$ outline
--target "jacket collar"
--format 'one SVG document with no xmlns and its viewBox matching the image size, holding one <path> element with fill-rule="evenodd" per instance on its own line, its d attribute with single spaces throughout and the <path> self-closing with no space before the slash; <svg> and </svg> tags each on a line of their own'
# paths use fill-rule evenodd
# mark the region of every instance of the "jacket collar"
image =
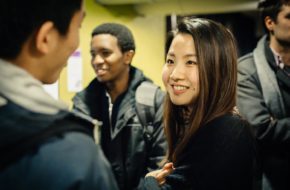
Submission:
<svg viewBox="0 0 290 190">
<path fill-rule="evenodd" d="M 44 90 L 41 82 L 34 78 L 27 72 L 23 69 L 15 65 L 4 60 L 0 59 L 0 107 L 6 104 L 8 99 L 13 102 L 33 112 L 36 112 L 44 114 L 55 114 L 62 110 L 68 110 L 68 106 L 61 102 L 54 99 Z"/>
<path fill-rule="evenodd" d="M 254 59 L 254 63 L 256 67 L 257 71 L 257 73 L 261 86 L 263 97 L 265 102 L 267 106 L 271 111 L 273 113 L 275 113 L 275 117 L 280 118 L 281 118 L 285 117 L 286 111 L 285 109 L 283 100 L 279 87 L 276 77 L 275 71 L 272 69 L 270 64 L 267 59 L 265 45 L 267 38 L 265 34 L 259 41 L 257 46 L 254 50 L 253 55 Z"/>
<path fill-rule="evenodd" d="M 91 116 L 95 117 L 94 113 L 97 110 L 93 110 L 97 107 L 91 105 L 96 103 L 96 101 L 100 99 L 100 97 L 104 95 L 105 93 L 105 88 L 103 84 L 101 83 L 95 78 L 90 83 L 84 90 L 76 94 L 76 95 L 73 99 L 74 106 L 78 108 L 78 110 L 79 110 L 85 114 L 91 115 Z M 124 98 L 128 96 L 130 96 L 130 97 L 135 94 L 135 91 L 140 84 L 145 80 L 149 80 L 150 79 L 146 78 L 140 70 L 132 66 L 131 65 L 130 72 L 130 76 L 128 89 Z M 123 102 L 121 106 L 124 106 L 122 105 L 126 103 L 124 102 Z M 119 115 L 122 114 L 121 112 Z"/>
<path fill-rule="evenodd" d="M 130 80 L 129 84 L 128 89 L 120 105 L 120 108 L 116 119 L 116 123 L 113 131 L 111 131 L 111 139 L 115 138 L 118 134 L 126 125 L 127 121 L 136 113 L 133 109 L 133 105 L 135 104 L 135 100 L 133 97 L 135 96 L 135 92 L 137 88 L 142 82 L 146 80 L 150 80 L 143 75 L 142 71 L 132 66 L 131 65 L 130 72 Z M 95 106 L 100 99 L 105 90 L 104 86 L 96 79 L 94 79 L 85 90 L 79 93 L 73 98 L 74 106 L 83 113 L 95 117 L 94 113 L 95 114 L 99 108 Z"/>
</svg>

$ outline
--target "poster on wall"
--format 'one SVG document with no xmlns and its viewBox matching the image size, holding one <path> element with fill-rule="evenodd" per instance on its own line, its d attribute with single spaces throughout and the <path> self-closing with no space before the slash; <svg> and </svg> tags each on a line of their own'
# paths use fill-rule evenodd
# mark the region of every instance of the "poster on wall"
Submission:
<svg viewBox="0 0 290 190">
<path fill-rule="evenodd" d="M 53 97 L 53 98 L 58 99 L 59 99 L 59 84 L 58 84 L 59 82 L 58 81 L 52 84 L 47 85 L 43 85 L 43 87 L 47 93 Z"/>
<path fill-rule="evenodd" d="M 68 61 L 67 68 L 67 83 L 68 91 L 71 92 L 78 92 L 82 90 L 82 60 L 81 53 L 80 49 L 77 49 L 70 57 Z"/>
</svg>

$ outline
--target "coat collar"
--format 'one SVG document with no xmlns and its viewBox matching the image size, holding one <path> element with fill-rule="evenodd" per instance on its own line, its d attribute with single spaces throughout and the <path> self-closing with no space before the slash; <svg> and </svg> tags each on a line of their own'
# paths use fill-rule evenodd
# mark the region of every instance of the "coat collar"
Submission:
<svg viewBox="0 0 290 190">
<path fill-rule="evenodd" d="M 68 106 L 64 104 L 64 103 L 54 99 L 44 90 L 41 82 L 34 78 L 27 72 L 23 69 L 15 65 L 4 60 L 0 59 L 0 106 L 6 105 L 6 98 L 13 102 L 31 111 L 46 114 L 55 114 L 61 110 L 68 110 Z"/>
<path fill-rule="evenodd" d="M 256 48 L 255 48 L 253 52 L 254 62 L 255 65 L 257 70 L 257 74 L 260 82 L 263 96 L 265 102 L 267 106 L 271 111 L 271 113 L 274 113 L 276 118 L 284 118 L 286 113 L 286 112 L 282 96 L 279 87 L 275 72 L 272 68 L 267 59 L 266 52 L 265 44 L 268 36 L 264 35 L 259 41 Z"/>
<path fill-rule="evenodd" d="M 144 81 L 149 79 L 145 77 L 141 71 L 135 67 L 131 66 L 130 71 L 130 80 L 129 84 L 128 89 L 120 105 L 120 109 L 117 116 L 115 126 L 113 131 L 111 131 L 111 139 L 115 138 L 118 134 L 127 124 L 129 119 L 136 114 L 134 110 L 135 102 L 135 92 L 138 86 Z M 99 108 L 96 104 L 101 100 L 105 93 L 105 89 L 103 85 L 95 79 L 94 79 L 85 90 L 77 94 L 73 99 L 75 107 L 82 112 L 93 117 L 97 116 L 94 114 L 97 113 Z"/>
</svg>

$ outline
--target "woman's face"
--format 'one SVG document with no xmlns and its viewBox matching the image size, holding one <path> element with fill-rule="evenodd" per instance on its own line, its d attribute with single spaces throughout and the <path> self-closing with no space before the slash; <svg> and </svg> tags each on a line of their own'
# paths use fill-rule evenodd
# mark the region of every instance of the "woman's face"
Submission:
<svg viewBox="0 0 290 190">
<path fill-rule="evenodd" d="M 174 38 L 171 44 L 166 58 L 166 62 L 163 68 L 162 77 L 163 82 L 173 104 L 178 105 L 191 106 L 196 100 L 199 94 L 200 89 L 199 84 L 199 73 L 198 69 L 196 53 L 192 36 L 188 34 L 177 34 Z"/>
</svg>

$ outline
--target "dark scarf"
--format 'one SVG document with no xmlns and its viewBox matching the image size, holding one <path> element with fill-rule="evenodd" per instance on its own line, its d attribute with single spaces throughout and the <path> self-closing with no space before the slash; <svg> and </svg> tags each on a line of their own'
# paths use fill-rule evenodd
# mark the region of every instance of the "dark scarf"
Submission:
<svg viewBox="0 0 290 190">
<path fill-rule="evenodd" d="M 284 68 L 279 67 L 276 63 L 273 53 L 269 46 L 268 41 L 267 42 L 266 40 L 265 45 L 266 58 L 272 69 L 275 71 L 278 82 L 284 84 L 286 88 L 290 88 L 290 67 L 288 66 L 284 66 Z"/>
</svg>

